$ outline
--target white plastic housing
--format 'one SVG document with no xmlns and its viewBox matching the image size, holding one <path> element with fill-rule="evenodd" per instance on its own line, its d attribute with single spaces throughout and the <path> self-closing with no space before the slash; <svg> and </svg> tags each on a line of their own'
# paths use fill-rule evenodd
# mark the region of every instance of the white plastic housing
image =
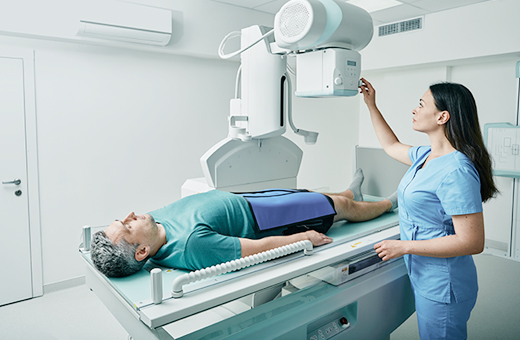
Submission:
<svg viewBox="0 0 520 340">
<path fill-rule="evenodd" d="M 371 41 L 373 34 L 373 23 L 370 14 L 363 9 L 340 0 L 292 0 L 285 4 L 278 12 L 275 17 L 274 27 L 275 41 L 279 47 L 291 50 L 303 50 L 330 47 L 340 47 L 358 51 L 364 48 Z"/>
<path fill-rule="evenodd" d="M 361 69 L 361 55 L 356 51 L 337 48 L 330 48 L 321 50 L 298 54 L 296 58 L 296 90 L 295 95 L 301 97 L 343 96 L 355 96 L 358 92 L 358 85 Z"/>
<path fill-rule="evenodd" d="M 276 187 L 282 187 L 295 188 L 297 177 L 303 154 L 302 150 L 293 142 L 284 137 L 280 136 L 259 141 L 244 142 L 227 138 L 216 144 L 201 157 L 200 161 L 207 184 L 212 188 L 230 191 L 238 191 L 259 190 Z"/>
<path fill-rule="evenodd" d="M 286 60 L 277 55 L 273 55 L 269 53 L 269 43 L 272 42 L 272 36 L 267 38 L 241 54 L 242 73 L 241 78 L 241 114 L 248 117 L 247 132 L 253 139 L 257 139 L 274 137 L 282 135 L 285 131 L 285 118 L 281 107 L 282 99 L 282 78 L 285 72 L 286 66 Z M 241 46 L 245 47 L 259 38 L 269 30 L 269 28 L 255 25 L 241 30 Z M 270 38 L 271 41 L 265 41 Z"/>
</svg>

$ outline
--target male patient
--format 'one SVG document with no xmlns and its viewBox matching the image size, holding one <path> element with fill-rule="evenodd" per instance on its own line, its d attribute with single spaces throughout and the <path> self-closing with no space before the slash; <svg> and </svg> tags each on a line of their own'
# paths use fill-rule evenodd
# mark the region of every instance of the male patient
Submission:
<svg viewBox="0 0 520 340">
<path fill-rule="evenodd" d="M 324 196 L 332 207 L 333 217 L 318 229 L 298 232 L 286 236 L 281 228 L 259 231 L 257 227 L 257 219 L 252 210 L 250 203 L 241 195 L 215 190 L 186 197 L 162 208 L 144 215 L 136 215 L 132 212 L 122 220 L 116 220 L 104 230 L 94 234 L 91 245 L 91 257 L 94 264 L 105 276 L 120 277 L 130 275 L 140 270 L 148 259 L 159 265 L 172 268 L 195 270 L 244 257 L 303 240 L 310 240 L 314 246 L 331 243 L 332 239 L 324 234 L 334 222 L 344 220 L 355 222 L 370 220 L 397 207 L 397 193 L 381 201 L 371 202 L 362 201 L 361 187 L 364 177 L 361 169 L 357 169 L 352 183 L 345 192 L 334 194 L 315 194 Z M 297 205 L 306 203 L 293 203 Z"/>
</svg>

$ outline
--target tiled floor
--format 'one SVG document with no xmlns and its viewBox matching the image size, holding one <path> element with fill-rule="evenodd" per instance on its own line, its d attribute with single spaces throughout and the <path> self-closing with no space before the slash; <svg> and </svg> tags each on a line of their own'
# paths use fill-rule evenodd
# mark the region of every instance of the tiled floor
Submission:
<svg viewBox="0 0 520 340">
<path fill-rule="evenodd" d="M 44 296 L 0 307 L 0 340 L 91 340 L 96 339 L 125 340 L 129 337 L 127 333 L 93 292 L 84 285 L 45 294 Z"/>
<path fill-rule="evenodd" d="M 41 297 L 0 307 L 0 340 L 101 340 L 126 340 L 128 336 L 126 332 L 93 292 L 84 285 L 45 294 Z M 520 340 L 520 262 L 479 254 L 475 259 L 479 273 L 480 292 L 478 301 L 468 325 L 469 339 L 478 340 Z M 419 339 L 415 314 L 392 334 L 392 340 L 414 340 Z"/>
</svg>

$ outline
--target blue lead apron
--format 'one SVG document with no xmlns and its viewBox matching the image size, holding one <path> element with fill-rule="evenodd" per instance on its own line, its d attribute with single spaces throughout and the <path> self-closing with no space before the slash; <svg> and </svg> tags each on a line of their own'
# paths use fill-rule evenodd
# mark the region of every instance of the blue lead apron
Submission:
<svg viewBox="0 0 520 340">
<path fill-rule="evenodd" d="M 305 190 L 281 189 L 272 189 L 270 190 L 260 191 L 245 193 L 236 193 L 247 200 L 251 208 L 255 222 L 255 229 L 260 232 L 278 228 L 286 228 L 282 233 L 287 235 L 312 229 L 322 233 L 326 233 L 332 224 L 336 212 L 331 198 L 322 194 Z"/>
</svg>

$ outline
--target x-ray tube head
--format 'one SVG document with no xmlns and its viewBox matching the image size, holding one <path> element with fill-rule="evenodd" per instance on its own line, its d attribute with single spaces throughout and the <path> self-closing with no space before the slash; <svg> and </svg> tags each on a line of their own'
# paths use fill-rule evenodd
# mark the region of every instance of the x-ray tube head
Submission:
<svg viewBox="0 0 520 340">
<path fill-rule="evenodd" d="M 291 50 L 303 50 L 335 47 L 358 51 L 366 47 L 373 37 L 373 23 L 370 14 L 363 9 L 340 0 L 291 0 L 284 5 L 275 16 L 274 31 L 276 44 L 280 47 Z"/>
</svg>

